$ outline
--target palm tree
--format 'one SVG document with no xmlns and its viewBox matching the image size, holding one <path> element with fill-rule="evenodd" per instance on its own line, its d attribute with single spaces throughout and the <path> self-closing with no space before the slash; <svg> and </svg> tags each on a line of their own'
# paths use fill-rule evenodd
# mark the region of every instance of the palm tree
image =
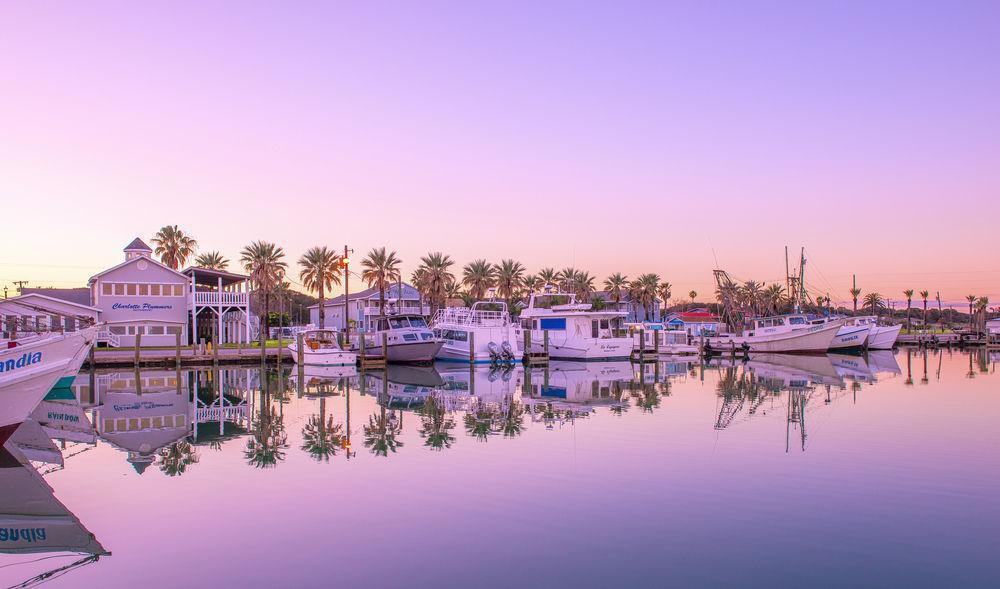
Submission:
<svg viewBox="0 0 1000 589">
<path fill-rule="evenodd" d="M 540 270 L 538 275 L 542 282 L 542 285 L 552 284 L 554 285 L 559 279 L 559 272 L 555 271 L 552 267 L 548 267 Z"/>
<path fill-rule="evenodd" d="M 977 299 L 976 303 L 976 307 L 977 315 L 982 315 L 982 323 L 983 329 L 985 332 L 986 328 L 985 323 L 989 304 L 989 300 L 987 296 L 982 296 Z"/>
<path fill-rule="evenodd" d="M 363 271 L 362 278 L 369 286 L 377 288 L 379 292 L 380 313 L 385 314 L 385 292 L 389 285 L 401 279 L 399 267 L 402 262 L 397 256 L 395 251 L 389 252 L 383 247 L 371 250 L 362 262 Z M 397 293 L 399 300 L 403 293 Z"/>
<path fill-rule="evenodd" d="M 572 286 L 572 290 L 582 301 L 586 302 L 590 300 L 592 294 L 595 290 L 594 283 L 594 279 L 589 272 L 583 271 L 577 271 L 573 277 Z"/>
<path fill-rule="evenodd" d="M 744 283 L 740 289 L 741 297 L 743 301 L 743 305 L 756 315 L 762 315 L 762 303 L 763 283 L 759 283 L 753 280 L 749 280 Z"/>
<path fill-rule="evenodd" d="M 419 277 L 430 300 L 432 314 L 443 307 L 449 291 L 449 287 L 455 283 L 455 277 L 450 270 L 454 263 L 451 257 L 440 252 L 432 252 L 421 258 L 421 265 L 417 268 L 421 272 Z"/>
<path fill-rule="evenodd" d="M 541 289 L 545 284 L 543 279 L 538 274 L 527 274 L 522 280 L 522 287 L 530 293 Z"/>
<path fill-rule="evenodd" d="M 784 287 L 776 283 L 765 288 L 762 295 L 765 305 L 767 314 L 772 315 L 778 314 L 784 305 L 785 298 Z"/>
<path fill-rule="evenodd" d="M 615 304 L 615 311 L 619 308 L 622 296 L 628 287 L 628 280 L 626 276 L 620 273 L 614 273 L 605 280 L 603 285 L 605 290 L 609 293 L 611 299 Z"/>
<path fill-rule="evenodd" d="M 318 247 L 314 246 L 305 252 L 300 258 L 298 262 L 302 269 L 300 273 L 300 279 L 302 283 L 308 290 L 318 292 L 318 328 L 325 328 L 325 296 L 327 291 L 332 289 L 335 284 L 340 285 L 342 281 L 340 269 L 340 257 L 325 246 Z"/>
<path fill-rule="evenodd" d="M 511 259 L 503 259 L 500 264 L 496 269 L 497 290 L 500 297 L 505 299 L 509 306 L 516 292 L 522 285 L 525 272 L 525 268 L 521 263 Z"/>
<path fill-rule="evenodd" d="M 172 269 L 176 270 L 185 263 L 188 258 L 193 254 L 197 246 L 196 240 L 186 234 L 175 225 L 169 225 L 161 228 L 151 240 L 155 246 L 154 253 L 159 256 L 162 262 Z"/>
<path fill-rule="evenodd" d="M 184 474 L 188 466 L 195 464 L 199 462 L 199 457 L 193 445 L 185 439 L 174 443 L 159 450 L 157 459 L 162 472 L 168 476 L 178 476 Z"/>
<path fill-rule="evenodd" d="M 660 298 L 663 302 L 663 307 L 665 313 L 669 306 L 669 302 L 671 298 L 672 294 L 672 285 L 668 282 L 664 282 L 659 285 L 657 292 Z"/>
<path fill-rule="evenodd" d="M 695 305 L 695 300 L 698 294 L 695 290 L 691 290 L 690 292 L 689 290 L 688 296 L 691 300 L 692 304 L 692 306 Z"/>
<path fill-rule="evenodd" d="M 462 282 L 468 289 L 469 294 L 476 300 L 483 299 L 488 289 L 494 287 L 496 283 L 497 271 L 495 267 L 484 259 L 478 259 L 466 265 L 463 269 L 463 277 Z"/>
<path fill-rule="evenodd" d="M 267 336 L 269 325 L 270 301 L 275 292 L 281 288 L 288 264 L 284 261 L 285 254 L 282 248 L 273 243 L 264 241 L 254 241 L 243 249 L 241 253 L 241 261 L 249 275 L 253 294 L 258 306 L 258 312 L 262 306 L 263 314 L 257 313 L 262 317 L 263 325 L 260 331 L 260 339 L 262 346 Z"/>
<path fill-rule="evenodd" d="M 462 298 L 463 292 L 459 283 L 455 281 L 453 281 L 446 284 L 444 294 L 446 302 L 458 298 Z"/>
<path fill-rule="evenodd" d="M 928 290 L 922 290 L 918 293 L 921 297 L 923 302 L 923 321 L 924 329 L 926 330 L 928 325 L 927 320 L 927 309 L 929 294 L 930 294 Z"/>
<path fill-rule="evenodd" d="M 657 274 L 651 273 L 647 273 L 641 275 L 636 279 L 629 283 L 629 291 L 633 303 L 639 302 L 643 309 L 644 320 L 651 320 L 650 311 L 657 296 L 660 278 Z"/>
<path fill-rule="evenodd" d="M 906 298 L 907 304 L 907 311 L 906 315 L 907 325 L 908 332 L 911 328 L 911 308 L 912 298 L 914 294 L 914 289 L 907 289 L 902 292 Z"/>
<path fill-rule="evenodd" d="M 578 271 L 572 267 L 568 267 L 561 270 L 557 273 L 556 279 L 561 290 L 568 293 L 576 291 L 576 282 Z"/>
<path fill-rule="evenodd" d="M 853 309 L 854 315 L 857 315 L 858 305 L 858 299 L 862 292 L 860 288 L 854 287 L 850 289 L 850 293 L 852 297 L 853 303 Z"/>
<path fill-rule="evenodd" d="M 969 330 L 971 331 L 973 328 L 973 309 L 975 302 L 976 304 L 977 299 L 976 295 L 970 295 L 972 294 L 966 296 L 966 299 L 969 304 Z"/>
<path fill-rule="evenodd" d="M 884 300 L 880 294 L 875 291 L 864 296 L 864 306 L 868 307 L 871 311 L 871 313 L 877 317 L 880 308 L 884 307 Z"/>
<path fill-rule="evenodd" d="M 224 257 L 220 252 L 216 251 L 200 253 L 195 259 L 195 264 L 200 267 L 215 270 L 227 270 L 230 261 Z"/>
</svg>

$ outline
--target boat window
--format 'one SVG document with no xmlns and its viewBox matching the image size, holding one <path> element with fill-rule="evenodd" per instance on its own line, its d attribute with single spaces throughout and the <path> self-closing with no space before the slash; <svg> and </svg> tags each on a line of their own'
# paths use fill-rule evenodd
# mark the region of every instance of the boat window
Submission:
<svg viewBox="0 0 1000 589">
<path fill-rule="evenodd" d="M 404 341 L 417 341 L 417 335 L 412 333 L 404 333 L 403 336 Z"/>
<path fill-rule="evenodd" d="M 600 328 L 604 329 L 608 329 L 610 325 L 610 324 L 609 320 L 605 319 L 601 319 L 603 320 L 600 320 Z"/>
<path fill-rule="evenodd" d="M 784 325 L 784 319 L 782 318 L 777 318 L 773 320 L 774 322 L 774 326 L 779 326 Z"/>
<path fill-rule="evenodd" d="M 599 337 L 600 334 L 599 329 L 599 321 L 597 320 L 592 320 L 592 332 L 591 337 L 595 339 Z"/>
<path fill-rule="evenodd" d="M 546 318 L 540 320 L 541 329 L 546 330 L 567 330 L 567 322 L 565 318 Z"/>
<path fill-rule="evenodd" d="M 392 329 L 399 329 L 408 327 L 408 324 L 406 318 L 398 317 L 393 317 L 388 319 Z"/>
<path fill-rule="evenodd" d="M 384 331 L 388 330 L 388 323 L 386 319 L 380 319 L 378 322 L 378 328 L 376 328 L 380 331 Z"/>
<path fill-rule="evenodd" d="M 454 341 L 468 341 L 468 333 L 464 331 L 455 330 L 451 332 L 453 342 Z"/>
<path fill-rule="evenodd" d="M 806 323 L 805 319 L 801 317 L 793 317 L 789 318 L 789 324 L 792 325 L 801 325 Z"/>
<path fill-rule="evenodd" d="M 410 326 L 420 328 L 426 328 L 427 326 L 426 321 L 421 317 L 409 317 Z"/>
</svg>

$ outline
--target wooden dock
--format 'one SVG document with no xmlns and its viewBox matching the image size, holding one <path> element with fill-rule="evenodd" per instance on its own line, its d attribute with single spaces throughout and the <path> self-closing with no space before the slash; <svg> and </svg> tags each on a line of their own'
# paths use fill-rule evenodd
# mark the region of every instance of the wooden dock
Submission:
<svg viewBox="0 0 1000 589">
<path fill-rule="evenodd" d="M 543 331 L 543 350 L 539 352 L 532 352 L 532 335 L 530 329 L 525 329 L 524 333 L 523 354 L 522 360 L 525 365 L 532 366 L 541 366 L 548 365 L 549 361 L 549 340 L 547 331 Z"/>
</svg>

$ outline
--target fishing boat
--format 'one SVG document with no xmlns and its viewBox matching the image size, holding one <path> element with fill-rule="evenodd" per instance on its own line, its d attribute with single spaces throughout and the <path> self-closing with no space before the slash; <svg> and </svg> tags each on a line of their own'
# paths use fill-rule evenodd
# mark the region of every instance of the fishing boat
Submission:
<svg viewBox="0 0 1000 589">
<path fill-rule="evenodd" d="M 673 356 L 686 355 L 693 355 L 698 353 L 698 347 L 688 343 L 688 335 L 686 331 L 671 329 L 667 329 L 663 323 L 655 322 L 644 322 L 642 323 L 625 323 L 624 325 L 633 340 L 633 351 L 656 351 L 660 354 Z"/>
<path fill-rule="evenodd" d="M 831 342 L 829 349 L 840 351 L 855 349 L 863 349 L 867 343 L 869 336 L 869 330 L 868 326 L 862 325 L 850 325 L 846 323 L 846 319 L 842 317 L 824 317 L 812 321 L 813 324 L 823 324 L 831 321 L 840 320 L 843 324 Z"/>
<path fill-rule="evenodd" d="M 381 345 L 385 342 L 387 361 L 393 363 L 414 363 L 418 364 L 431 363 L 443 346 L 443 341 L 435 337 L 423 316 L 416 314 L 399 313 L 368 318 L 370 329 L 365 335 L 366 345 Z M 354 345 L 359 346 L 359 340 L 355 339 Z"/>
<path fill-rule="evenodd" d="M 452 307 L 440 309 L 432 322 L 433 335 L 442 341 L 442 345 L 435 358 L 441 361 L 453 361 L 479 363 L 514 363 L 520 361 L 522 354 L 517 324 L 511 320 L 506 302 L 489 300 L 476 302 L 470 307 Z"/>
<path fill-rule="evenodd" d="M 846 319 L 846 325 L 851 326 L 863 326 L 868 328 L 867 348 L 871 350 L 891 350 L 894 346 L 903 325 L 886 326 L 878 324 L 877 316 L 858 316 L 856 317 L 850 317 Z"/>
<path fill-rule="evenodd" d="M 354 351 L 343 350 L 338 341 L 338 335 L 335 331 L 319 329 L 308 329 L 300 332 L 303 344 L 302 355 L 302 363 L 308 366 L 352 366 L 356 364 L 357 355 Z M 298 337 L 287 346 L 295 362 L 299 362 Z"/>
<path fill-rule="evenodd" d="M 812 324 L 810 319 L 804 314 L 791 314 L 768 317 L 755 317 L 747 320 L 748 324 L 742 335 L 729 335 L 706 339 L 706 351 L 724 352 L 733 349 L 741 349 L 749 352 L 768 353 L 825 353 L 843 325 L 843 320 L 832 320 L 818 325 Z"/>
<path fill-rule="evenodd" d="M 77 372 L 96 336 L 97 328 L 92 328 L 66 333 L 52 333 L 0 350 L 0 443 L 4 442 L 63 377 Z"/>
<path fill-rule="evenodd" d="M 595 311 L 589 303 L 577 303 L 575 294 L 560 292 L 548 284 L 541 293 L 531 293 L 527 307 L 520 314 L 521 328 L 531 333 L 531 353 L 545 352 L 545 334 L 548 334 L 548 355 L 552 360 L 605 361 L 629 359 L 633 346 L 633 339 L 626 335 L 617 335 L 623 328 L 626 312 L 607 310 Z"/>
</svg>

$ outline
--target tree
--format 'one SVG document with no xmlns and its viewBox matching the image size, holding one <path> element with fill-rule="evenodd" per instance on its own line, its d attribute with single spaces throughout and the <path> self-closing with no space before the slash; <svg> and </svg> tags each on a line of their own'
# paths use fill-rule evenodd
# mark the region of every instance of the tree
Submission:
<svg viewBox="0 0 1000 589">
<path fill-rule="evenodd" d="M 430 300 L 432 314 L 443 307 L 449 293 L 449 287 L 455 284 L 455 277 L 450 270 L 454 263 L 451 257 L 440 252 L 432 252 L 421 258 L 421 265 L 417 268 L 420 272 L 419 277 Z"/>
<path fill-rule="evenodd" d="M 690 292 L 689 290 L 688 296 L 691 300 L 693 306 L 695 304 L 695 300 L 698 294 L 695 290 L 691 290 Z"/>
<path fill-rule="evenodd" d="M 926 329 L 928 324 L 927 308 L 929 295 L 930 294 L 928 290 L 921 290 L 919 294 L 921 296 L 923 303 L 923 319 L 924 329 Z"/>
<path fill-rule="evenodd" d="M 608 293 L 611 299 L 615 304 L 615 309 L 617 310 L 623 295 L 628 287 L 628 280 L 626 276 L 620 273 L 613 273 L 604 282 L 603 286 Z"/>
<path fill-rule="evenodd" d="M 545 285 L 543 280 L 538 274 L 527 274 L 522 280 L 522 285 L 524 289 L 530 293 L 541 289 Z"/>
<path fill-rule="evenodd" d="M 884 300 L 880 294 L 875 291 L 864 296 L 864 305 L 870 309 L 872 314 L 878 317 L 879 310 L 884 307 Z"/>
<path fill-rule="evenodd" d="M 577 270 L 572 267 L 568 267 L 559 271 L 556 277 L 560 290 L 567 293 L 576 292 L 576 288 Z"/>
<path fill-rule="evenodd" d="M 858 299 L 862 292 L 861 289 L 855 287 L 850 289 L 850 293 L 852 297 L 853 303 L 853 309 L 854 315 L 857 315 L 858 305 Z"/>
<path fill-rule="evenodd" d="M 542 286 L 548 285 L 550 284 L 554 285 L 559 279 L 559 273 L 552 268 L 548 267 L 540 270 L 538 275 L 542 282 Z"/>
<path fill-rule="evenodd" d="M 303 427 L 301 448 L 319 462 L 327 462 L 345 442 L 342 424 L 334 424 L 334 416 L 326 416 L 325 396 L 320 396 L 320 414 L 311 416 Z"/>
<path fill-rule="evenodd" d="M 971 331 L 973 328 L 973 309 L 975 302 L 976 304 L 977 299 L 976 295 L 970 295 L 972 294 L 966 296 L 966 299 L 969 304 L 969 330 Z"/>
<path fill-rule="evenodd" d="M 154 253 L 159 256 L 162 262 L 167 266 L 175 270 L 179 269 L 194 252 L 198 246 L 196 240 L 186 234 L 175 225 L 169 225 L 161 228 L 152 239 L 154 246 Z"/>
<path fill-rule="evenodd" d="M 907 289 L 902 292 L 906 298 L 907 304 L 907 310 L 906 314 L 907 328 L 908 332 L 911 328 L 911 308 L 912 298 L 914 294 L 914 289 Z"/>
<path fill-rule="evenodd" d="M 495 286 L 496 282 L 497 272 L 495 267 L 484 259 L 480 259 L 467 264 L 463 269 L 463 277 L 462 282 L 467 288 L 469 293 L 474 299 L 479 300 L 485 298 L 486 291 Z"/>
<path fill-rule="evenodd" d="M 318 298 L 318 328 L 325 328 L 325 298 L 326 292 L 332 289 L 334 284 L 338 285 L 342 283 L 340 257 L 325 246 L 314 246 L 305 252 L 300 258 L 298 262 L 301 267 L 300 276 L 302 283 L 308 290 L 317 292 Z"/>
<path fill-rule="evenodd" d="M 767 314 L 772 315 L 776 315 L 781 311 L 786 299 L 784 289 L 780 284 L 775 283 L 765 288 L 762 295 L 765 305 Z"/>
<path fill-rule="evenodd" d="M 589 272 L 583 271 L 576 271 L 572 283 L 572 292 L 575 293 L 580 300 L 586 302 L 590 300 L 591 296 L 595 289 L 594 284 L 594 279 Z"/>
<path fill-rule="evenodd" d="M 650 311 L 656 299 L 660 278 L 657 274 L 651 273 L 647 273 L 641 275 L 636 279 L 629 283 L 629 291 L 633 304 L 637 302 L 642 306 L 644 320 L 651 320 L 651 315 Z"/>
<path fill-rule="evenodd" d="M 389 252 L 384 247 L 372 249 L 362 261 L 362 279 L 371 287 L 377 288 L 379 292 L 380 313 L 385 314 L 385 292 L 389 285 L 401 278 L 399 268 L 401 261 L 397 256 L 395 251 Z M 400 300 L 403 293 L 397 293 Z"/>
<path fill-rule="evenodd" d="M 668 282 L 662 282 L 657 289 L 657 293 L 660 298 L 663 302 L 663 307 L 665 311 L 669 305 L 669 302 L 672 296 L 672 285 Z"/>
<path fill-rule="evenodd" d="M 264 241 L 254 241 L 243 249 L 241 253 L 241 261 L 250 277 L 250 281 L 253 295 L 256 300 L 258 307 L 262 307 L 263 313 L 258 315 L 263 319 L 263 325 L 260 331 L 260 339 L 262 346 L 267 336 L 269 325 L 270 301 L 275 292 L 281 288 L 288 264 L 284 261 L 285 254 L 282 248 L 273 243 Z"/>
<path fill-rule="evenodd" d="M 524 266 L 519 262 L 512 259 L 504 259 L 496 269 L 498 295 L 506 300 L 509 306 L 517 290 L 522 287 L 525 270 Z"/>
<path fill-rule="evenodd" d="M 421 419 L 421 426 L 418 431 L 419 435 L 425 439 L 425 446 L 439 451 L 450 447 L 456 438 L 449 431 L 455 427 L 455 421 L 447 412 L 443 404 L 439 399 L 438 394 L 434 393 L 429 396 L 417 411 Z"/>
<path fill-rule="evenodd" d="M 157 459 L 161 471 L 168 476 L 178 476 L 184 474 L 188 467 L 199 462 L 199 457 L 193 445 L 187 439 L 183 439 L 159 450 Z"/>
<path fill-rule="evenodd" d="M 215 251 L 200 253 L 195 259 L 195 264 L 200 267 L 208 269 L 225 271 L 228 268 L 229 262 L 220 252 Z"/>
</svg>

